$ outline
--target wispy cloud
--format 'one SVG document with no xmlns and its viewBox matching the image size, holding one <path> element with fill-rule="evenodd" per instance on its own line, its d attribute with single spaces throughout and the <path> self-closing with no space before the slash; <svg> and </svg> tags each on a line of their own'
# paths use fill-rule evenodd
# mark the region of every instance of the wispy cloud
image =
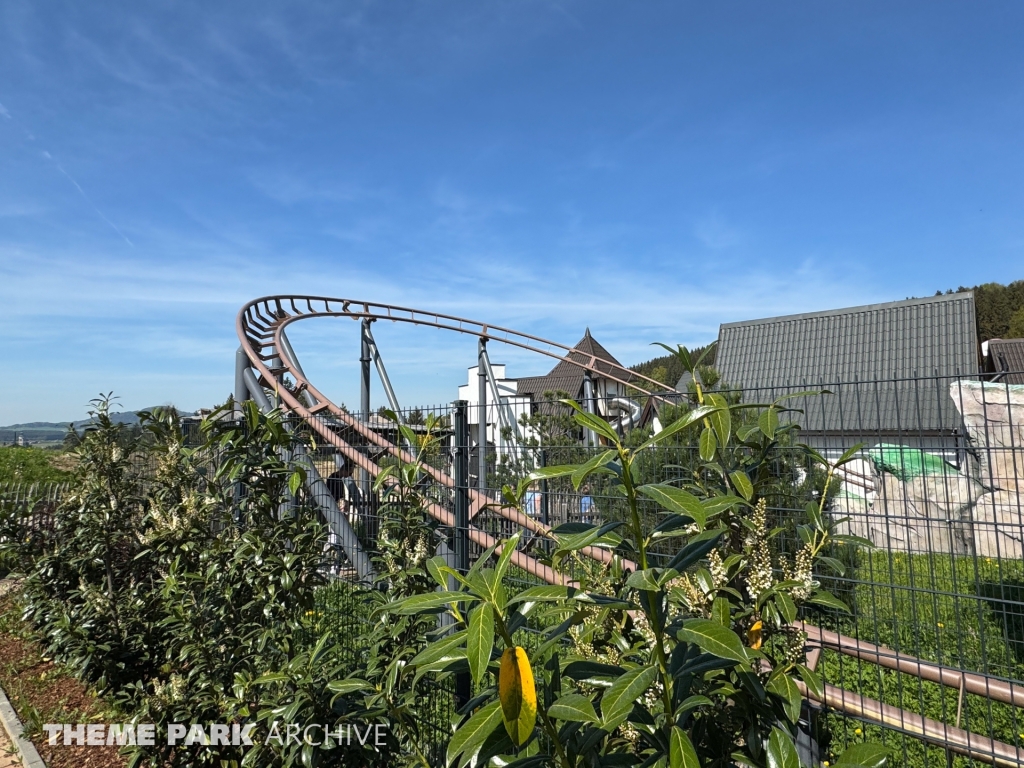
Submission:
<svg viewBox="0 0 1024 768">
<path fill-rule="evenodd" d="M 134 243 L 106 216 L 86 193 L 81 186 L 47 150 L 40 153 L 45 159 L 53 163 L 57 170 L 73 185 L 80 195 L 90 206 L 100 218 L 110 226 L 129 246 L 134 247 Z"/>
<path fill-rule="evenodd" d="M 706 247 L 713 250 L 723 250 L 734 246 L 741 242 L 742 234 L 739 229 L 734 226 L 719 211 L 713 211 L 700 218 L 695 224 L 693 230 L 695 237 Z"/>
<path fill-rule="evenodd" d="M 294 171 L 274 170 L 250 171 L 247 178 L 254 187 L 269 198 L 287 206 L 303 203 L 344 203 L 369 199 L 380 199 L 386 196 L 382 191 L 368 189 L 356 183 L 333 179 L 317 178 L 315 174 L 302 174 Z"/>
</svg>

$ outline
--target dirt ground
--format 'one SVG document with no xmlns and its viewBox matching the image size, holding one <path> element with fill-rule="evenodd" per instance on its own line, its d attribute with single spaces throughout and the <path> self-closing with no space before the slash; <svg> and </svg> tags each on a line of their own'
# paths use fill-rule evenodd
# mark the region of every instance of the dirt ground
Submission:
<svg viewBox="0 0 1024 768">
<path fill-rule="evenodd" d="M 48 745 L 42 723 L 85 723 L 106 721 L 104 704 L 90 693 L 83 684 L 44 658 L 41 649 L 34 641 L 18 632 L 19 621 L 9 621 L 11 612 L 16 610 L 11 588 L 11 583 L 0 579 L 0 618 L 8 619 L 2 623 L 5 631 L 0 631 L 0 683 L 26 728 L 27 734 L 48 766 L 52 768 L 124 768 L 126 762 L 116 747 Z M 0 748 L 0 768 L 6 768 L 2 755 L 6 753 Z"/>
</svg>

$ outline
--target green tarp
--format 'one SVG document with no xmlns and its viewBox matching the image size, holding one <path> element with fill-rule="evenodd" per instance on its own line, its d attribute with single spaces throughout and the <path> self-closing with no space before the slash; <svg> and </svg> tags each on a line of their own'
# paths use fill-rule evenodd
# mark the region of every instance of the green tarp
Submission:
<svg viewBox="0 0 1024 768">
<path fill-rule="evenodd" d="M 881 443 L 865 451 L 866 455 L 873 461 L 878 469 L 895 475 L 904 481 L 926 475 L 943 475 L 958 474 L 957 468 L 940 457 L 908 446 Z"/>
</svg>

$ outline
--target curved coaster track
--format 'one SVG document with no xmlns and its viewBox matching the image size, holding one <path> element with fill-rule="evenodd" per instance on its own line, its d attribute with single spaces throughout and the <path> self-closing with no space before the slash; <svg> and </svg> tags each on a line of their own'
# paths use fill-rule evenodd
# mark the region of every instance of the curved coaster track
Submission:
<svg viewBox="0 0 1024 768">
<path fill-rule="evenodd" d="M 299 320 L 330 317 L 351 319 L 362 324 L 364 383 L 368 385 L 368 359 L 375 357 L 383 386 L 396 411 L 396 401 L 369 330 L 374 321 L 388 321 L 445 330 L 478 338 L 481 370 L 485 369 L 497 395 L 485 346 L 491 340 L 577 366 L 587 377 L 598 376 L 629 388 L 642 397 L 679 394 L 659 382 L 601 358 L 589 355 L 559 343 L 505 328 L 450 315 L 350 299 L 307 296 L 283 295 L 259 298 L 242 306 L 235 323 L 240 345 L 236 358 L 235 402 L 253 399 L 265 413 L 276 407 L 297 417 L 316 435 L 370 477 L 378 477 L 382 465 L 370 455 L 394 457 L 406 463 L 416 459 L 407 449 L 334 403 L 307 378 L 287 338 L 286 329 Z M 998 766 L 1024 766 L 1023 749 L 868 698 L 861 694 L 826 684 L 820 696 L 805 689 L 804 696 L 834 711 L 911 736 L 954 753 Z M 878 666 L 958 689 L 961 700 L 968 693 L 1024 708 L 1024 688 L 1012 681 L 937 664 L 803 623 L 800 627 L 808 634 L 808 665 L 816 666 L 824 650 L 835 651 Z M 500 540 L 477 524 L 485 511 L 502 519 L 505 529 L 526 529 L 539 536 L 550 535 L 550 527 L 512 507 L 503 505 L 441 469 L 422 464 L 422 471 L 441 487 L 468 494 L 468 538 L 481 548 L 501 547 Z M 321 501 L 322 512 L 360 580 L 373 579 L 372 565 L 350 523 L 334 504 Z M 511 556 L 514 565 L 549 584 L 569 584 L 568 579 L 526 552 L 517 551 Z M 298 445 L 292 458 L 306 467 L 306 481 L 315 499 L 333 499 L 310 456 Z M 446 505 L 431 503 L 427 511 L 443 526 L 454 528 L 459 522 Z M 612 555 L 604 549 L 588 548 L 582 553 L 600 562 L 611 563 Z M 364 445 L 353 445 L 350 436 L 356 436 Z M 286 387 L 286 374 L 295 382 Z"/>
</svg>

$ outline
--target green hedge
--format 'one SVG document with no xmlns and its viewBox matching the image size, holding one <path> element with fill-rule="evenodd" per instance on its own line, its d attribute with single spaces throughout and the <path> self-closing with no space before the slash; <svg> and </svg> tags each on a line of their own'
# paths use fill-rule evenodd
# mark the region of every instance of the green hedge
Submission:
<svg viewBox="0 0 1024 768">
<path fill-rule="evenodd" d="M 845 596 L 852 598 L 854 616 L 823 621 L 844 634 L 951 667 L 1018 680 L 1024 678 L 1024 608 L 1019 604 L 1024 590 L 1024 563 L 967 556 L 876 552 L 860 555 L 856 572 L 846 574 L 856 580 Z M 832 652 L 824 653 L 821 670 L 829 683 L 954 726 L 957 715 L 959 691 Z M 830 715 L 826 720 L 833 737 L 830 752 L 838 755 L 847 744 L 862 740 L 884 741 L 896 749 L 890 765 L 923 768 L 947 764 L 944 750 L 927 746 L 913 737 L 895 736 L 892 731 Z M 1024 746 L 1024 710 L 969 694 L 965 696 L 960 727 L 1013 745 Z M 956 757 L 953 765 L 975 765 L 966 759 Z"/>
</svg>

